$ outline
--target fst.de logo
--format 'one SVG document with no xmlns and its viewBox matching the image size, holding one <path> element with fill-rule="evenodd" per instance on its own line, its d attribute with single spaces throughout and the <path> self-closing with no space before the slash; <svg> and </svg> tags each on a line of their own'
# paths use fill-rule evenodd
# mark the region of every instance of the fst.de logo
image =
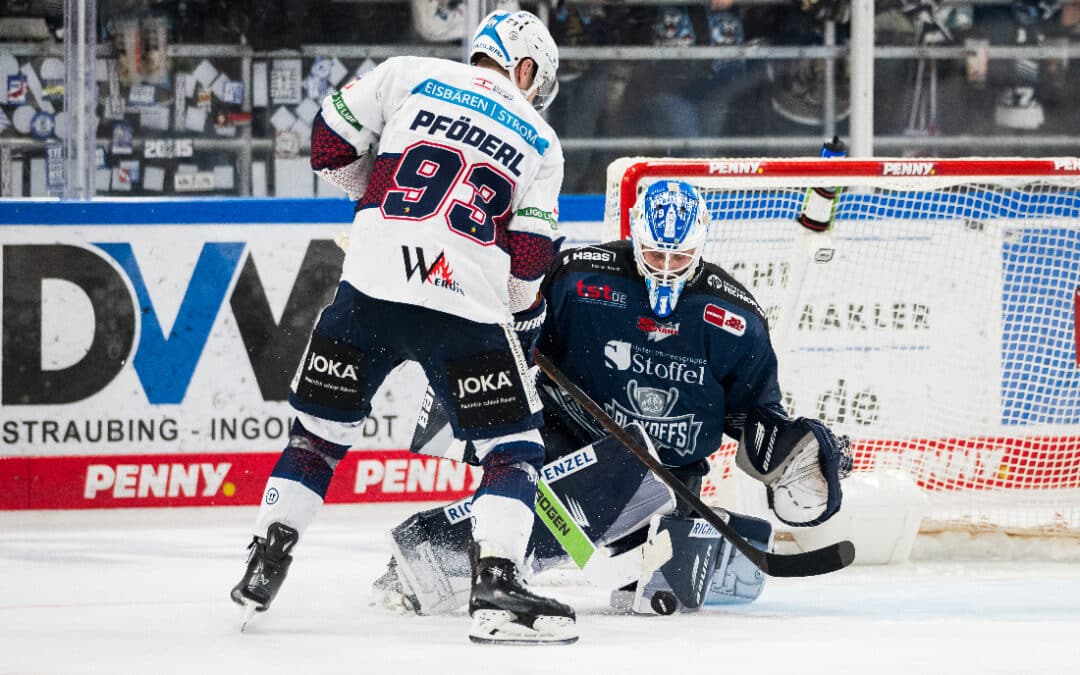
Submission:
<svg viewBox="0 0 1080 675">
<path fill-rule="evenodd" d="M 614 307 L 623 308 L 627 307 L 628 297 L 627 293 L 615 289 L 608 284 L 598 285 L 594 285 L 586 284 L 583 279 L 579 279 L 576 285 L 576 293 L 579 300 L 590 303 Z"/>
</svg>

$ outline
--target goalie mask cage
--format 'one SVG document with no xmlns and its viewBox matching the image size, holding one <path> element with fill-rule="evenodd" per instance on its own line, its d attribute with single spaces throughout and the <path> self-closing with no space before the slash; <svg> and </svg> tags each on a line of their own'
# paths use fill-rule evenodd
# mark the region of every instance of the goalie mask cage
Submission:
<svg viewBox="0 0 1080 675">
<path fill-rule="evenodd" d="M 673 159 L 623 158 L 608 167 L 604 240 L 629 237 L 629 211 L 640 191 L 656 180 L 680 178 L 698 187 L 708 204 L 713 224 L 704 256 L 724 268 L 754 294 L 768 317 L 780 363 L 780 379 L 788 409 L 795 415 L 819 418 L 853 441 L 856 472 L 902 469 L 926 497 L 922 531 L 987 530 L 1016 534 L 1080 536 L 1080 165 L 1080 159 Z M 841 188 L 831 230 L 820 235 L 798 224 L 805 204 L 820 217 L 822 205 L 807 202 L 814 187 Z M 732 473 L 735 445 L 719 448 L 703 496 Z"/>
</svg>

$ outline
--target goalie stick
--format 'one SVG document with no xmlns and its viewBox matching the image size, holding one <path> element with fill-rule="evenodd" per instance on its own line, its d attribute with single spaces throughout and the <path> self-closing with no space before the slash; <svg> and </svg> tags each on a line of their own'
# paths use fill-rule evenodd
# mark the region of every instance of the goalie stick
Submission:
<svg viewBox="0 0 1080 675">
<path fill-rule="evenodd" d="M 741 536 L 720 516 L 702 502 L 699 497 L 650 454 L 635 438 L 619 425 L 584 392 L 565 376 L 544 353 L 535 352 L 534 357 L 535 364 L 625 446 L 661 480 L 696 511 L 699 516 L 710 523 L 762 572 L 777 577 L 802 577 L 819 575 L 839 570 L 851 564 L 855 556 L 854 544 L 846 540 L 813 550 L 789 555 L 776 554 L 758 549 Z"/>
</svg>

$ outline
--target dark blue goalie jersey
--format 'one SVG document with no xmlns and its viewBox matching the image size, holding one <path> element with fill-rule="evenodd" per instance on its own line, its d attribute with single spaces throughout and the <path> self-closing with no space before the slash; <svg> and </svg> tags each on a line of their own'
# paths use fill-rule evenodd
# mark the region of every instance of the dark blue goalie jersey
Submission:
<svg viewBox="0 0 1080 675">
<path fill-rule="evenodd" d="M 776 361 L 763 312 L 751 294 L 720 267 L 706 263 L 681 294 L 674 312 L 662 321 L 650 311 L 645 284 L 638 273 L 629 241 L 566 250 L 560 255 L 542 287 L 549 309 L 538 348 L 622 425 L 639 421 L 654 440 L 662 461 L 670 467 L 686 466 L 707 457 L 721 445 L 725 427 L 735 439 L 746 411 L 759 406 L 783 413 Z M 540 391 L 545 400 L 545 419 L 574 429 L 584 445 L 606 434 L 599 425 L 546 378 L 540 377 Z"/>
</svg>

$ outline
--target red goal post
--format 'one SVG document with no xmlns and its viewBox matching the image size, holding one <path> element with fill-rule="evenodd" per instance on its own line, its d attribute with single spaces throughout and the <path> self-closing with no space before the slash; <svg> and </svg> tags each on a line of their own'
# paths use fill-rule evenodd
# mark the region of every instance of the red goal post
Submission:
<svg viewBox="0 0 1080 675">
<path fill-rule="evenodd" d="M 753 293 L 768 314 L 780 362 L 785 402 L 795 414 L 821 418 L 854 441 L 857 471 L 867 475 L 904 474 L 927 499 L 923 530 L 956 529 L 1080 536 L 1080 158 L 716 159 L 622 158 L 608 166 L 604 239 L 625 238 L 629 233 L 629 211 L 641 191 L 655 180 L 680 179 L 696 185 L 705 197 L 714 222 L 704 256 L 725 268 Z M 813 188 L 839 188 L 832 229 L 817 234 L 797 223 Z M 732 475 L 733 444 L 718 449 L 708 489 L 716 489 Z"/>
</svg>

